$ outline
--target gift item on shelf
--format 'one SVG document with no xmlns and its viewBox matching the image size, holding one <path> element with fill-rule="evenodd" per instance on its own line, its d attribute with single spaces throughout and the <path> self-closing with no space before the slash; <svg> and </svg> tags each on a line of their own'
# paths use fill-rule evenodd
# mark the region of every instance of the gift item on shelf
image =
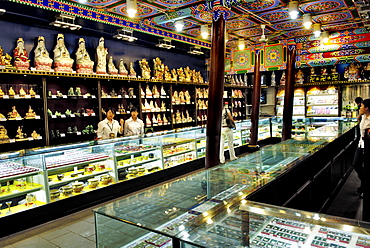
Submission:
<svg viewBox="0 0 370 248">
<path fill-rule="evenodd" d="M 72 68 L 74 60 L 70 58 L 70 54 L 65 45 L 64 40 L 64 35 L 62 34 L 58 34 L 57 39 L 57 43 L 53 51 L 54 53 L 54 70 L 57 72 L 72 72 Z"/>
<path fill-rule="evenodd" d="M 286 77 L 285 72 L 284 70 L 280 79 L 280 85 L 285 85 L 286 81 Z"/>
<path fill-rule="evenodd" d="M 32 108 L 30 104 L 29 107 L 28 111 L 25 116 L 24 118 L 27 119 L 34 119 L 36 118 L 36 114 Z"/>
<path fill-rule="evenodd" d="M 90 56 L 87 51 L 86 48 L 85 40 L 83 38 L 79 38 L 78 44 L 78 48 L 76 52 L 76 72 L 79 73 L 89 74 L 93 74 L 93 69 L 94 63 L 91 59 Z"/>
<path fill-rule="evenodd" d="M 118 69 L 115 66 L 114 64 L 113 57 L 111 56 L 109 57 L 108 66 L 108 74 L 115 75 L 119 74 L 118 73 Z"/>
<path fill-rule="evenodd" d="M 5 94 L 3 90 L 1 84 L 0 86 L 0 95 L 1 97 Z"/>
<path fill-rule="evenodd" d="M 166 111 L 166 106 L 164 102 L 162 100 L 161 105 L 160 111 Z"/>
<path fill-rule="evenodd" d="M 179 94 L 179 98 L 180 104 L 185 104 L 186 103 L 185 98 L 184 92 L 182 91 L 180 91 Z"/>
<path fill-rule="evenodd" d="M 182 121 L 181 114 L 179 110 L 177 110 L 174 123 L 178 124 L 181 123 L 182 123 Z"/>
<path fill-rule="evenodd" d="M 149 108 L 151 112 L 155 112 L 155 110 L 156 110 L 154 106 L 154 102 L 151 100 L 149 104 Z"/>
<path fill-rule="evenodd" d="M 163 125 L 168 125 L 169 124 L 168 119 L 167 119 L 165 114 L 163 114 Z"/>
<path fill-rule="evenodd" d="M 117 98 L 118 96 L 113 87 L 112 90 L 109 94 L 111 98 Z"/>
<path fill-rule="evenodd" d="M 144 97 L 145 99 L 146 95 L 142 88 L 140 88 L 140 94 L 143 99 Z"/>
<path fill-rule="evenodd" d="M 172 76 L 170 71 L 167 65 L 165 65 L 164 70 L 164 80 L 168 81 L 172 80 Z"/>
<path fill-rule="evenodd" d="M 153 113 L 152 121 L 152 125 L 154 126 L 158 126 L 158 121 Z"/>
<path fill-rule="evenodd" d="M 160 94 L 158 90 L 156 85 L 154 85 L 152 90 L 152 94 L 154 98 L 159 98 L 160 96 Z"/>
<path fill-rule="evenodd" d="M 36 95 L 36 93 L 33 89 L 33 88 L 32 86 L 29 90 L 29 95 L 34 96 Z M 1 96 L 1 91 L 0 94 Z"/>
<path fill-rule="evenodd" d="M 187 104 L 191 104 L 191 97 L 187 89 L 184 94 L 185 99 L 185 103 Z M 180 100 L 181 102 L 181 99 Z"/>
<path fill-rule="evenodd" d="M 29 70 L 30 65 L 30 61 L 28 58 L 28 54 L 24 46 L 24 42 L 23 38 L 18 38 L 16 47 L 13 51 L 14 59 L 14 66 L 15 66 L 17 70 Z"/>
<path fill-rule="evenodd" d="M 149 115 L 149 113 L 146 117 L 146 127 L 151 127 L 152 125 Z"/>
<path fill-rule="evenodd" d="M 303 69 L 298 69 L 298 70 L 295 75 L 295 83 L 298 84 L 303 84 L 304 82 L 304 74 L 302 70 Z"/>
<path fill-rule="evenodd" d="M 152 98 L 153 96 L 153 94 L 149 87 L 149 85 L 147 85 L 146 88 L 145 93 L 145 97 L 148 98 Z"/>
<path fill-rule="evenodd" d="M 75 94 L 73 88 L 74 87 L 70 87 L 67 94 L 69 95 L 67 96 L 75 96 Z"/>
<path fill-rule="evenodd" d="M 40 133 L 39 135 L 35 130 L 31 133 L 31 137 L 36 140 L 36 139 L 40 139 L 41 137 Z"/>
<path fill-rule="evenodd" d="M 50 71 L 53 61 L 54 60 L 49 57 L 49 54 L 45 46 L 45 40 L 43 36 L 39 36 L 38 38 L 38 42 L 37 46 L 34 51 L 35 53 L 35 60 L 34 58 L 35 69 L 41 71 Z"/>
<path fill-rule="evenodd" d="M 82 96 L 81 89 L 80 87 L 76 87 L 75 94 L 77 96 Z"/>
<path fill-rule="evenodd" d="M 151 111 L 151 107 L 146 98 L 145 100 L 144 106 L 143 110 L 147 111 Z"/>
<path fill-rule="evenodd" d="M 125 66 L 122 58 L 121 57 L 119 64 L 119 74 L 125 77 L 129 76 L 128 75 L 128 72 Z"/>
<path fill-rule="evenodd" d="M 158 105 L 156 101 L 154 103 L 154 112 L 160 112 L 161 110 Z"/>
<path fill-rule="evenodd" d="M 158 114 L 157 117 L 157 121 L 159 126 L 163 125 L 163 122 L 160 114 Z"/>
<path fill-rule="evenodd" d="M 143 58 L 143 59 L 139 61 L 139 63 L 141 70 L 142 78 L 145 79 L 150 79 L 151 77 L 150 78 L 151 70 L 149 64 L 145 58 Z"/>
<path fill-rule="evenodd" d="M 99 40 L 99 43 L 96 49 L 97 64 L 96 69 L 96 74 L 106 74 L 107 72 L 107 62 L 108 48 L 105 48 L 104 43 L 104 39 L 102 36 Z"/>
<path fill-rule="evenodd" d="M 133 66 L 133 62 L 130 62 L 129 67 L 129 77 L 134 78 L 136 78 L 137 75 L 135 71 Z"/>
<path fill-rule="evenodd" d="M 22 97 L 25 97 L 27 93 L 26 92 L 22 86 L 19 91 L 19 95 Z"/>
<path fill-rule="evenodd" d="M 185 82 L 185 75 L 184 71 L 182 67 L 181 67 L 177 69 L 178 81 L 181 82 Z"/>
<path fill-rule="evenodd" d="M 7 143 L 9 142 L 9 138 L 7 134 L 7 131 L 3 125 L 0 125 L 0 143 Z"/>
<path fill-rule="evenodd" d="M 118 112 L 121 114 L 126 114 L 126 112 L 123 104 L 118 104 Z"/>
<path fill-rule="evenodd" d="M 8 95 L 12 96 L 16 95 L 16 94 L 12 86 L 10 86 L 8 93 Z"/>
<path fill-rule="evenodd" d="M 95 132 L 95 131 L 92 125 L 89 125 L 85 127 L 81 132 L 83 134 L 94 134 Z"/>
<path fill-rule="evenodd" d="M 189 67 L 190 66 L 186 66 L 183 70 L 185 74 L 185 82 L 191 82 L 192 78 L 192 72 Z"/>
<path fill-rule="evenodd" d="M 171 79 L 173 81 L 177 81 L 178 79 L 177 70 L 176 69 L 172 69 L 171 72 L 171 76 L 172 74 Z"/>
<path fill-rule="evenodd" d="M 7 53 L 4 54 L 4 50 L 1 45 L 0 48 L 0 64 L 1 66 L 5 66 L 7 68 L 12 68 L 11 61 L 12 61 L 12 57 Z"/>
<path fill-rule="evenodd" d="M 23 134 L 23 126 L 18 126 L 17 132 L 16 137 L 15 135 L 17 141 L 22 141 L 27 140 L 27 136 L 24 132 Z"/>
<path fill-rule="evenodd" d="M 16 108 L 16 106 L 12 106 L 12 111 L 8 113 L 8 119 L 10 120 L 21 119 L 21 117 Z"/>
<path fill-rule="evenodd" d="M 101 97 L 103 98 L 107 98 L 108 96 L 108 95 L 104 90 L 102 87 L 101 92 Z"/>
<path fill-rule="evenodd" d="M 172 96 L 172 104 L 180 104 L 180 99 L 177 91 L 174 91 L 173 95 Z"/>
<path fill-rule="evenodd" d="M 155 57 L 157 58 L 153 59 L 153 66 L 154 74 L 154 78 L 158 80 L 163 80 L 164 77 L 165 67 L 160 58 L 159 57 Z"/>
</svg>

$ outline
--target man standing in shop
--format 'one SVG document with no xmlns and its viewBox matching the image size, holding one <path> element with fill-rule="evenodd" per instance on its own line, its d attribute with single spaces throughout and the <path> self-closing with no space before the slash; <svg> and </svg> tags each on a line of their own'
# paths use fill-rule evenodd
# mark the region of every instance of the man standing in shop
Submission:
<svg viewBox="0 0 370 248">
<path fill-rule="evenodd" d="M 142 120 L 138 118 L 138 112 L 137 108 L 133 107 L 131 110 L 131 117 L 128 119 L 126 121 L 124 125 L 124 136 L 140 135 L 144 134 L 144 124 Z"/>
<path fill-rule="evenodd" d="M 107 108 L 105 112 L 106 116 L 106 118 L 98 123 L 98 127 L 97 134 L 98 139 L 105 139 L 116 138 L 118 133 L 122 134 L 123 132 L 124 119 L 120 119 L 120 123 L 116 120 L 113 119 L 115 115 L 115 110 L 112 108 Z"/>
<path fill-rule="evenodd" d="M 233 130 L 230 128 L 228 124 L 228 120 L 234 123 L 234 121 L 230 111 L 228 108 L 228 102 L 224 102 L 224 107 L 222 113 L 222 126 L 220 144 L 220 153 L 219 160 L 220 158 L 220 163 L 225 163 L 224 148 L 225 139 L 227 139 L 230 156 L 230 161 L 237 159 L 235 153 L 233 141 L 234 141 L 233 136 Z"/>
<path fill-rule="evenodd" d="M 360 132 L 360 138 L 358 146 L 356 150 L 353 162 L 353 167 L 355 171 L 356 171 L 361 182 L 361 186 L 357 189 L 358 193 L 360 193 L 360 197 L 362 197 L 363 189 L 363 180 L 367 178 L 364 174 L 364 140 L 363 140 L 365 133 L 365 129 L 366 129 L 370 128 L 370 99 L 366 99 L 362 101 L 359 111 L 359 118 L 360 122 L 359 126 Z"/>
</svg>

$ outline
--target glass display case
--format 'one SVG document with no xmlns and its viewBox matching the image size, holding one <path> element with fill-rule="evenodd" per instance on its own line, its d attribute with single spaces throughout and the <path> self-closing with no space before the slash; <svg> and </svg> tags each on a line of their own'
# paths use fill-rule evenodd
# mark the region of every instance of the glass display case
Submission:
<svg viewBox="0 0 370 248">
<path fill-rule="evenodd" d="M 291 139 L 268 147 L 225 164 L 203 171 L 191 174 L 108 204 L 95 210 L 95 220 L 97 240 L 97 247 L 265 247 L 351 247 L 360 246 L 370 240 L 368 233 L 370 226 L 366 223 L 304 211 L 285 208 L 245 200 L 246 196 L 291 170 L 320 150 L 329 140 L 298 140 Z M 337 136 L 350 129 L 338 127 Z"/>
<path fill-rule="evenodd" d="M 305 116 L 305 93 L 303 88 L 298 88 L 294 90 L 293 103 L 293 116 Z M 282 89 L 277 93 L 276 98 L 277 99 L 276 106 L 276 116 L 283 116 L 285 91 L 286 90 Z"/>
<path fill-rule="evenodd" d="M 307 104 L 306 108 L 306 117 L 313 116 L 339 116 L 339 91 L 337 86 L 333 86 L 321 87 L 316 86 L 309 89 L 306 93 Z"/>
<path fill-rule="evenodd" d="M 271 125 L 270 118 L 263 118 L 265 119 L 260 119 L 258 125 L 258 140 L 262 140 L 265 139 L 270 138 L 272 134 L 271 133 Z"/>
</svg>

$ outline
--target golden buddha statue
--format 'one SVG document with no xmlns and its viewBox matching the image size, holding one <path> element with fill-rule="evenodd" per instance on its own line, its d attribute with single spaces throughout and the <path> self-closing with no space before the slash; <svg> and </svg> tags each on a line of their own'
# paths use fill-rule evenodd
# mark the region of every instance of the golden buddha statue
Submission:
<svg viewBox="0 0 370 248">
<path fill-rule="evenodd" d="M 23 88 L 22 86 L 19 91 L 19 95 L 23 97 L 26 95 L 26 92 Z"/>
<path fill-rule="evenodd" d="M 36 114 L 32 108 L 30 104 L 29 107 L 27 114 L 26 112 L 25 120 L 26 119 L 34 119 L 36 116 Z"/>
<path fill-rule="evenodd" d="M 14 91 L 13 87 L 10 87 L 8 93 L 8 95 L 14 96 L 15 95 L 15 91 Z"/>
<path fill-rule="evenodd" d="M 23 132 L 23 126 L 18 126 L 17 133 L 17 135 L 15 136 L 17 139 L 18 140 L 22 140 L 26 138 L 26 134 L 24 133 Z"/>
<path fill-rule="evenodd" d="M 21 117 L 16 109 L 16 108 L 14 105 L 12 108 L 12 111 L 8 113 L 8 119 L 12 120 L 13 119 L 18 118 L 16 117 Z"/>
<path fill-rule="evenodd" d="M 40 136 L 35 130 L 31 133 L 31 137 L 34 139 L 39 139 Z"/>
<path fill-rule="evenodd" d="M 4 90 L 3 92 L 1 85 L 0 88 L 0 96 L 3 96 L 4 94 Z"/>
<path fill-rule="evenodd" d="M 5 143 L 9 142 L 9 138 L 7 134 L 7 131 L 3 125 L 0 125 L 0 143 Z"/>
<path fill-rule="evenodd" d="M 37 93 L 33 90 L 32 86 L 29 91 L 29 93 L 31 96 L 35 96 L 36 94 Z"/>
</svg>

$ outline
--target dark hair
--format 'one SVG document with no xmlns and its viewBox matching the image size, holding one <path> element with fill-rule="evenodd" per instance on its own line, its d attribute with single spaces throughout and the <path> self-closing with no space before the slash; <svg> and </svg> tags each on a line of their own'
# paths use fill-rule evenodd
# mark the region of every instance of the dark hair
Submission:
<svg viewBox="0 0 370 248">
<path fill-rule="evenodd" d="M 370 111 L 370 99 L 366 99 L 362 101 L 362 104 L 364 105 L 365 109 L 366 107 L 369 108 Z"/>
<path fill-rule="evenodd" d="M 131 110 L 131 112 L 135 112 L 133 111 L 139 112 L 137 108 L 136 107 L 132 107 Z"/>
<path fill-rule="evenodd" d="M 115 115 L 116 111 L 114 108 L 110 107 L 109 107 L 105 109 L 105 114 L 109 113 L 108 112 L 108 111 L 112 111 L 113 115 L 114 113 Z"/>
<path fill-rule="evenodd" d="M 355 100 L 354 100 L 356 104 L 360 105 L 361 104 L 363 100 L 362 97 L 356 97 Z"/>
</svg>

